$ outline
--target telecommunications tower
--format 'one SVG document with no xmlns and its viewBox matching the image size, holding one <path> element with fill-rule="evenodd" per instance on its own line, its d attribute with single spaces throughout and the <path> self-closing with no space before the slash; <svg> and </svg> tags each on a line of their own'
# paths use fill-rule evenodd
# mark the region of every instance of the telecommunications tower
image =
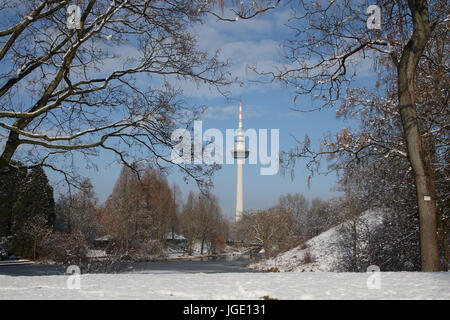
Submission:
<svg viewBox="0 0 450 320">
<path fill-rule="evenodd" d="M 232 153 L 234 158 L 237 159 L 237 181 L 236 204 L 236 222 L 240 221 L 242 217 L 243 209 L 243 164 L 245 160 L 249 155 L 250 150 L 246 147 L 244 131 L 242 127 L 242 103 L 240 103 L 239 108 L 239 126 L 236 135 L 236 139 Z"/>
</svg>

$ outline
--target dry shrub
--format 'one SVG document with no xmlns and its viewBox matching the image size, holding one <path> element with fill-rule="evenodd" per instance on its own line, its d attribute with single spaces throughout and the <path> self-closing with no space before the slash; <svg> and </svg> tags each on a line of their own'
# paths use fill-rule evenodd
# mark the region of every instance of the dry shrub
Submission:
<svg viewBox="0 0 450 320">
<path fill-rule="evenodd" d="M 225 251 L 226 244 L 226 240 L 224 236 L 223 235 L 218 233 L 214 233 L 212 238 L 211 241 L 211 245 L 214 250 L 220 253 L 224 253 Z"/>
<path fill-rule="evenodd" d="M 267 295 L 265 296 L 260 297 L 260 299 L 265 300 L 278 300 L 278 298 L 274 298 Z"/>
<path fill-rule="evenodd" d="M 307 264 L 312 263 L 316 261 L 314 257 L 309 250 L 306 250 L 303 255 L 301 262 L 303 264 Z"/>
<path fill-rule="evenodd" d="M 106 250 L 107 254 L 115 260 L 125 262 L 134 262 L 151 261 L 156 257 L 160 257 L 164 256 L 164 246 L 161 241 L 150 239 L 145 240 L 141 241 L 136 240 L 130 241 L 125 245 L 121 245 L 120 242 L 114 241 L 110 243 Z"/>
<path fill-rule="evenodd" d="M 74 232 L 66 234 L 67 233 L 54 232 L 44 239 L 42 243 L 43 258 L 62 264 L 73 264 L 80 265 L 88 260 L 87 255 L 87 249 L 88 251 L 87 243 L 84 236 L 81 232 Z"/>
</svg>

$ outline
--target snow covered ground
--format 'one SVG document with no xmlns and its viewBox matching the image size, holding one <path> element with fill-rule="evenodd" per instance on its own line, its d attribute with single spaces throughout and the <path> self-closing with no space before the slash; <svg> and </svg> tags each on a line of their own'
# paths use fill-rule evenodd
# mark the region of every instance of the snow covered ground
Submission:
<svg viewBox="0 0 450 320">
<path fill-rule="evenodd" d="M 150 270 L 131 273 L 109 274 L 84 274 L 79 277 L 80 289 L 69 289 L 78 283 L 77 276 L 57 275 L 33 276 L 14 276 L 0 275 L 0 299 L 221 299 L 225 300 L 238 299 L 260 299 L 265 296 L 278 299 L 443 299 L 450 300 L 450 272 L 428 273 L 413 272 L 345 273 L 332 272 L 334 262 L 339 258 L 339 252 L 336 247 L 339 225 L 306 242 L 306 247 L 295 248 L 272 259 L 252 265 L 254 269 L 265 270 L 275 269 L 282 272 L 246 273 L 237 272 L 217 273 L 193 273 L 165 270 Z M 381 220 L 379 214 L 368 212 L 361 217 L 370 225 L 375 225 Z M 307 252 L 314 256 L 314 262 L 305 264 L 304 259 Z M 325 271 L 323 272 L 300 272 L 302 271 Z M 171 252 L 173 256 L 177 252 Z"/>
<path fill-rule="evenodd" d="M 335 271 L 334 267 L 341 257 L 341 254 L 337 246 L 338 239 L 339 235 L 338 231 L 342 226 L 342 224 L 330 229 L 309 240 L 304 245 L 294 248 L 271 259 L 261 261 L 248 267 L 255 270 L 266 271 L 292 272 L 319 271 L 330 272 Z M 382 222 L 382 212 L 368 211 L 358 218 L 367 226 L 374 227 Z M 313 262 L 304 263 L 308 254 L 312 257 Z"/>
<path fill-rule="evenodd" d="M 450 272 L 432 273 L 411 273 L 407 272 L 391 273 L 380 273 L 380 289 L 368 289 L 367 281 L 371 274 L 359 273 L 344 273 L 306 272 L 304 273 L 221 273 L 211 274 L 197 273 L 193 274 L 171 273 L 86 274 L 80 276 L 80 289 L 68 289 L 67 280 L 73 286 L 75 279 L 65 275 L 45 276 L 10 276 L 0 275 L 0 299 L 259 299 L 264 296 L 281 299 L 445 299 L 450 300 Z"/>
</svg>

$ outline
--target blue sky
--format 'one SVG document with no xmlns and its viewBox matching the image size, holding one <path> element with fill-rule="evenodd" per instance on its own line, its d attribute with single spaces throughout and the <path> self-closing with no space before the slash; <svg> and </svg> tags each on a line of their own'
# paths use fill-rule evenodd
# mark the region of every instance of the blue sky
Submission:
<svg viewBox="0 0 450 320">
<path fill-rule="evenodd" d="M 203 130 L 214 128 L 222 130 L 224 137 L 226 129 L 238 128 L 238 100 L 243 102 L 244 129 L 279 129 L 280 137 L 280 150 L 287 150 L 295 144 L 293 136 L 301 140 L 307 133 L 316 147 L 324 135 L 338 131 L 349 124 L 336 119 L 334 110 L 309 113 L 301 113 L 293 111 L 293 89 L 284 87 L 277 83 L 263 84 L 255 82 L 258 78 L 255 74 L 246 72 L 246 65 L 255 65 L 259 71 L 270 71 L 283 65 L 281 45 L 283 40 L 292 36 L 289 29 L 285 26 L 290 16 L 290 9 L 282 5 L 274 10 L 250 20 L 241 20 L 234 22 L 218 22 L 211 16 L 204 24 L 193 27 L 193 31 L 197 36 L 200 49 L 212 53 L 219 49 L 221 58 L 231 62 L 230 71 L 243 82 L 243 86 L 231 86 L 232 100 L 227 100 L 216 91 L 207 87 L 197 87 L 194 83 L 181 82 L 177 84 L 184 90 L 184 96 L 190 105 L 205 105 L 209 107 L 203 116 Z M 244 165 L 244 210 L 267 208 L 276 204 L 279 196 L 288 193 L 301 193 L 310 199 L 314 197 L 329 198 L 337 194 L 331 191 L 335 183 L 335 175 L 313 177 L 311 188 L 307 186 L 308 173 L 303 162 L 299 161 L 294 171 L 295 179 L 291 180 L 289 175 L 261 176 L 259 170 L 259 165 Z M 104 202 L 112 190 L 121 168 L 120 164 L 116 163 L 114 155 L 102 151 L 97 158 L 93 159 L 99 169 L 88 168 L 82 157 L 75 158 L 79 173 L 91 179 L 100 202 Z M 214 186 L 213 193 L 218 197 L 224 213 L 234 219 L 236 183 L 236 165 L 225 165 L 215 175 L 213 179 Z M 185 185 L 181 172 L 174 170 L 167 176 L 170 183 L 176 183 L 181 187 L 184 197 L 190 190 L 198 192 L 196 184 L 192 181 Z M 366 62 L 361 64 L 358 70 L 361 76 L 357 81 L 371 86 L 376 75 L 370 72 L 371 64 Z M 310 109 L 312 103 L 310 97 L 299 97 L 296 101 L 297 106 Z M 131 54 L 137 54 L 129 44 L 126 48 L 117 48 L 116 52 Z M 53 183 L 60 178 L 49 172 L 50 179 Z M 114 62 L 104 68 L 114 68 Z"/>
<path fill-rule="evenodd" d="M 342 121 L 336 119 L 334 110 L 309 113 L 301 113 L 293 111 L 293 93 L 292 88 L 283 87 L 278 84 L 260 84 L 253 81 L 257 79 L 256 75 L 245 73 L 246 65 L 257 65 L 259 70 L 268 71 L 282 64 L 280 44 L 290 35 L 289 30 L 285 25 L 289 17 L 289 9 L 281 6 L 270 12 L 251 20 L 241 20 L 233 23 L 217 22 L 212 18 L 202 25 L 193 27 L 201 49 L 213 53 L 216 49 L 221 49 L 221 57 L 232 61 L 231 72 L 246 84 L 242 87 L 236 86 L 232 87 L 232 97 L 243 102 L 244 129 L 280 129 L 280 150 L 287 150 L 295 144 L 293 136 L 302 139 L 308 133 L 316 147 L 320 138 L 328 133 L 337 131 L 348 125 Z M 316 197 L 329 198 L 338 194 L 331 191 L 336 179 L 335 175 L 313 177 L 311 188 L 307 186 L 308 173 L 303 162 L 299 161 L 294 171 L 295 177 L 292 181 L 289 175 L 263 176 L 259 174 L 259 165 L 244 165 L 244 210 L 266 208 L 276 205 L 279 195 L 299 192 L 310 198 Z M 236 128 L 238 123 L 238 102 L 228 101 L 213 90 L 205 87 L 197 88 L 194 84 L 180 83 L 190 104 L 207 105 L 208 109 L 203 116 L 203 130 L 210 128 L 221 129 L 225 137 L 225 129 Z M 214 186 L 213 192 L 219 199 L 221 207 L 226 215 L 233 219 L 235 209 L 236 165 L 223 165 L 213 178 Z M 120 170 L 120 165 L 111 163 L 108 159 L 109 155 L 103 154 L 97 160 L 99 170 L 81 170 L 81 172 L 92 179 L 100 202 L 104 201 L 111 192 Z M 177 183 L 182 189 L 184 196 L 190 191 L 199 192 L 193 180 L 186 184 L 178 171 L 174 170 L 168 177 L 170 183 Z M 373 79 L 369 64 L 365 64 L 361 80 L 369 84 Z M 305 107 L 311 106 L 310 97 L 297 98 L 297 105 Z"/>
</svg>

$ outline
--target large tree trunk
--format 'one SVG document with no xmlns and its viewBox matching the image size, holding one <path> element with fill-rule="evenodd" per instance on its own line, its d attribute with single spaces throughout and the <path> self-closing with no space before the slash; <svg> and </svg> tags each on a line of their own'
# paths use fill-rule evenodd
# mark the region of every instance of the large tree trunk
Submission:
<svg viewBox="0 0 450 320">
<path fill-rule="evenodd" d="M 420 0 L 412 1 L 408 1 L 413 17 L 414 31 L 408 43 L 405 47 L 402 54 L 401 60 L 398 65 L 398 86 L 399 108 L 404 134 L 406 140 L 408 157 L 410 163 L 414 174 L 417 194 L 420 224 L 421 257 L 422 271 L 439 271 L 439 250 L 437 236 L 437 223 L 436 198 L 430 156 L 424 148 L 419 130 L 415 101 L 414 88 L 414 83 L 417 65 L 431 33 L 427 0 Z"/>
<path fill-rule="evenodd" d="M 16 132 L 10 131 L 7 142 L 6 143 L 3 151 L 0 155 L 0 172 L 4 171 L 9 168 L 12 158 L 18 147 L 20 143 L 19 142 L 19 136 Z"/>
</svg>

